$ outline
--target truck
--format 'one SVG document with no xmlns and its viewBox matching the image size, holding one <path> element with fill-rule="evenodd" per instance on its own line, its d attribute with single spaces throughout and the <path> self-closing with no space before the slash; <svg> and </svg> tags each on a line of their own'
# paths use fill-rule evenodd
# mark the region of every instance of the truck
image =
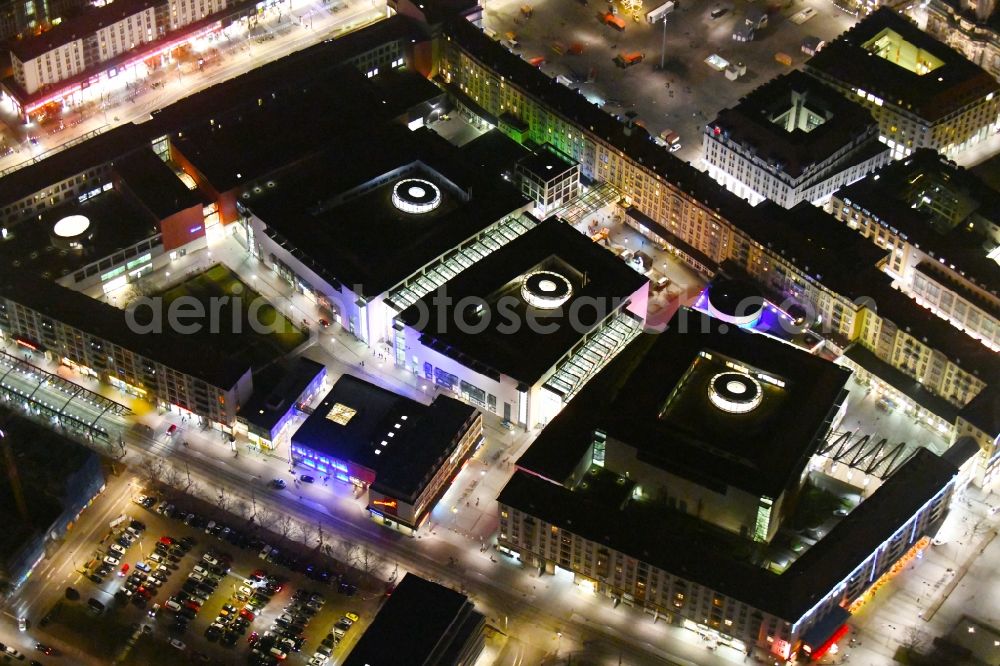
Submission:
<svg viewBox="0 0 1000 666">
<path fill-rule="evenodd" d="M 609 12 L 602 15 L 602 22 L 607 25 L 619 31 L 624 32 L 626 25 L 623 19 Z"/>
<path fill-rule="evenodd" d="M 665 18 L 665 16 L 673 11 L 675 7 L 675 3 L 673 0 L 669 0 L 646 13 L 646 19 L 648 23 L 653 24 Z"/>
<path fill-rule="evenodd" d="M 680 149 L 681 147 L 679 134 L 675 131 L 671 129 L 665 129 L 658 135 L 659 143 L 673 152 Z"/>
<path fill-rule="evenodd" d="M 620 67 L 626 69 L 643 61 L 644 57 L 644 54 L 640 52 L 634 52 L 630 53 L 619 53 L 614 59 L 615 64 Z"/>
</svg>

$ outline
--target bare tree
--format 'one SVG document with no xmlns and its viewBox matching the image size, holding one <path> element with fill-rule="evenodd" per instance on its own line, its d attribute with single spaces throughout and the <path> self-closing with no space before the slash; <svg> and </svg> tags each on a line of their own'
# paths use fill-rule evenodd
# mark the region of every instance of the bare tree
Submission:
<svg viewBox="0 0 1000 666">
<path fill-rule="evenodd" d="M 317 521 L 316 530 L 316 549 L 323 552 L 326 547 L 325 539 L 326 535 L 322 521 Z"/>
<path fill-rule="evenodd" d="M 138 466 L 138 470 L 142 479 L 148 484 L 152 486 L 157 486 L 162 483 L 165 464 L 163 460 L 157 457 L 151 456 L 146 456 Z"/>
<path fill-rule="evenodd" d="M 231 511 L 236 515 L 245 518 L 249 518 L 249 503 L 245 500 L 239 497 L 235 497 L 232 502 Z"/>
<path fill-rule="evenodd" d="M 354 565 L 357 559 L 359 551 L 359 547 L 357 543 L 348 537 L 344 536 L 338 543 L 338 557 L 343 563 L 349 567 Z"/>
<path fill-rule="evenodd" d="M 382 567 L 384 561 L 379 553 L 371 548 L 366 542 L 361 547 L 357 559 L 357 566 L 365 575 L 372 576 Z"/>
<path fill-rule="evenodd" d="M 224 511 L 228 511 L 232 503 L 233 499 L 224 486 L 219 486 L 216 503 L 219 508 Z"/>
<path fill-rule="evenodd" d="M 262 505 L 257 508 L 255 519 L 257 524 L 261 527 L 268 530 L 273 530 L 275 522 L 277 518 L 277 513 L 268 507 Z"/>
<path fill-rule="evenodd" d="M 167 486 L 174 488 L 181 488 L 184 482 L 184 478 L 182 473 L 177 468 L 172 465 L 164 465 L 164 470 L 162 474 L 162 482 Z"/>
<path fill-rule="evenodd" d="M 906 628 L 903 641 L 901 642 L 902 646 L 912 652 L 919 652 L 925 647 L 927 640 L 927 634 L 914 625 Z"/>
<path fill-rule="evenodd" d="M 298 534 L 302 543 L 307 546 L 311 544 L 316 537 L 316 531 L 314 526 L 308 522 L 303 522 L 298 524 Z"/>
<path fill-rule="evenodd" d="M 294 529 L 295 522 L 288 514 L 280 514 L 273 523 L 277 532 L 285 539 L 289 539 L 290 536 Z"/>
</svg>

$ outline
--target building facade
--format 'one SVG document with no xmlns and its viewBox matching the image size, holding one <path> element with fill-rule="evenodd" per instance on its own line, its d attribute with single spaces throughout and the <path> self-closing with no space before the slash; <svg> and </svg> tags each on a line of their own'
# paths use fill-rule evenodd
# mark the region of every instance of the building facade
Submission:
<svg viewBox="0 0 1000 666">
<path fill-rule="evenodd" d="M 1000 110 L 1000 85 L 989 73 L 965 59 L 963 55 L 925 33 L 889 8 L 882 7 L 829 44 L 806 63 L 806 71 L 866 108 L 878 122 L 880 137 L 892 151 L 893 158 L 900 159 L 921 148 L 931 148 L 951 158 L 992 136 L 996 129 Z"/>
<path fill-rule="evenodd" d="M 16 280 L 9 278 L 0 285 L 0 335 L 30 353 L 42 354 L 50 361 L 65 364 L 75 370 L 176 413 L 196 415 L 207 425 L 229 432 L 234 427 L 238 406 L 249 397 L 252 388 L 251 370 L 220 358 L 193 359 L 184 337 L 166 334 L 148 335 L 132 332 L 124 312 L 79 293 L 41 279 L 19 276 Z"/>
<path fill-rule="evenodd" d="M 867 111 L 799 71 L 768 82 L 752 92 L 732 108 L 721 111 L 714 121 L 706 125 L 703 135 L 704 158 L 708 165 L 709 174 L 735 194 L 747 199 L 752 206 L 767 198 L 789 209 L 803 200 L 821 205 L 833 191 L 865 176 L 888 162 L 891 151 L 878 141 L 878 127 Z"/>
</svg>

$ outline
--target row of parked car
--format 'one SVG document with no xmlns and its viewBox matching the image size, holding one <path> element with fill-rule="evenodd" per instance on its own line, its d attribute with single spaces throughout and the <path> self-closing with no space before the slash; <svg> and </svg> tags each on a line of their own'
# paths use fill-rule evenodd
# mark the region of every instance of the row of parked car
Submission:
<svg viewBox="0 0 1000 666">
<path fill-rule="evenodd" d="M 352 597 L 357 591 L 356 586 L 346 581 L 342 575 L 300 557 L 293 552 L 283 551 L 262 539 L 253 536 L 241 530 L 204 516 L 178 509 L 167 501 L 158 501 L 152 497 L 150 508 L 161 514 L 181 521 L 186 525 L 201 529 L 206 533 L 243 550 L 258 552 L 259 559 L 304 574 L 312 579 L 335 588 L 340 593 Z"/>
<path fill-rule="evenodd" d="M 164 534 L 155 544 L 153 551 L 145 560 L 136 563 L 134 570 L 128 574 L 122 587 L 115 595 L 116 600 L 123 603 L 130 601 L 142 609 L 156 595 L 159 589 L 179 567 L 179 563 L 194 545 L 194 541 L 189 538 L 178 540 Z M 149 617 L 154 617 L 159 613 L 160 605 L 155 603 L 148 611 Z M 126 564 L 122 570 L 123 575 L 127 573 Z"/>
<path fill-rule="evenodd" d="M 220 559 L 217 554 L 210 550 L 203 554 L 200 562 L 194 566 L 179 591 L 167 600 L 164 605 L 165 609 L 174 613 L 174 619 L 168 630 L 173 634 L 183 634 L 187 629 L 189 624 L 197 615 L 210 596 L 214 593 L 229 570 L 229 563 Z M 193 539 L 186 537 L 193 543 Z"/>
</svg>

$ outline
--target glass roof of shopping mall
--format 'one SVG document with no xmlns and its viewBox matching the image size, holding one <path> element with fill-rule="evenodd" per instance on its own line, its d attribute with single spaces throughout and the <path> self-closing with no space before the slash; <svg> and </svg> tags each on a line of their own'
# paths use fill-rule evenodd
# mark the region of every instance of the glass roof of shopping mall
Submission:
<svg viewBox="0 0 1000 666">
<path fill-rule="evenodd" d="M 526 232 L 537 224 L 533 219 L 521 216 L 512 216 L 503 219 L 482 232 L 473 243 L 436 262 L 417 275 L 412 276 L 391 291 L 387 301 L 395 308 L 401 312 L 429 293 L 437 289 L 464 270 L 491 253 L 501 248 Z"/>
</svg>

